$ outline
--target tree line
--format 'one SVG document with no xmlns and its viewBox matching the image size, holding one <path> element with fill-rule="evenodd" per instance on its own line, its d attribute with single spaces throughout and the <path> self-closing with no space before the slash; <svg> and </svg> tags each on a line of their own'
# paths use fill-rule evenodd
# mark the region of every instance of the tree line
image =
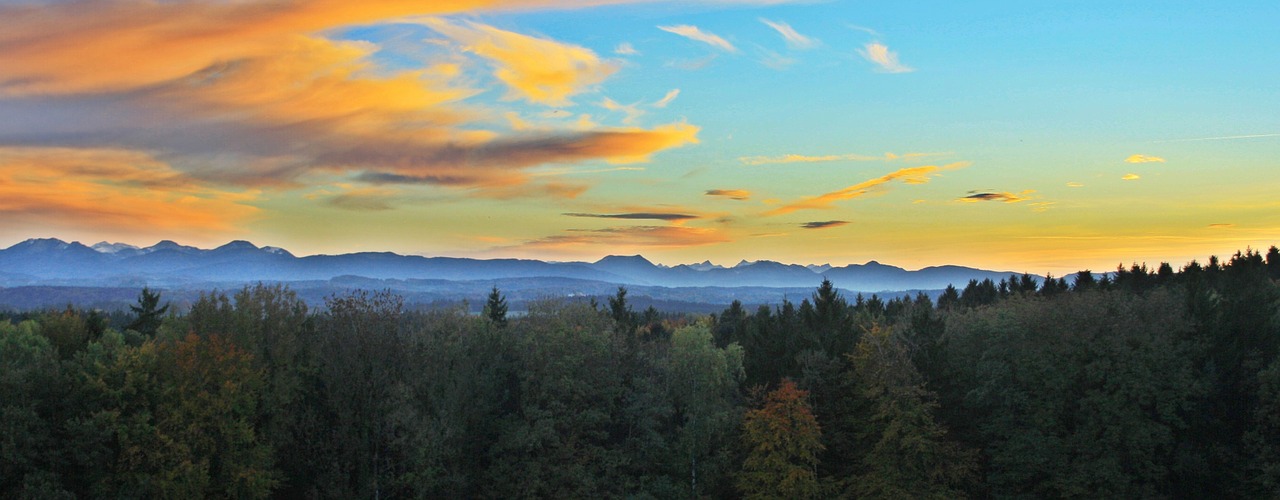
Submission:
<svg viewBox="0 0 1280 500">
<path fill-rule="evenodd" d="M 0 495 L 7 498 L 146 497 L 415 498 L 419 497 L 858 498 L 1066 497 L 1258 498 L 1280 496 L 1280 252 L 1273 246 L 1265 255 L 1248 249 L 1220 263 L 1124 267 L 1099 276 L 1083 270 L 1072 281 L 1023 275 L 948 288 L 938 297 L 846 297 L 826 280 L 806 299 L 748 311 L 738 302 L 710 317 L 666 315 L 652 308 L 634 312 L 622 287 L 604 303 L 538 302 L 520 317 L 508 317 L 505 299 L 496 287 L 478 317 L 459 309 L 415 313 L 391 292 L 356 291 L 331 297 L 315 311 L 283 285 L 259 285 L 204 294 L 182 315 L 166 309 L 159 294 L 145 288 L 131 312 L 107 315 L 69 308 L 0 317 Z"/>
</svg>

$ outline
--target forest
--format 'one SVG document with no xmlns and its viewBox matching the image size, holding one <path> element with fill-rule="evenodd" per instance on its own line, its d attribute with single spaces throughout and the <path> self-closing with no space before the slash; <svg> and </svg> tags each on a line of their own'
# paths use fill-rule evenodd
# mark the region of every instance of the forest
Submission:
<svg viewBox="0 0 1280 500">
<path fill-rule="evenodd" d="M 542 301 L 512 315 L 496 286 L 480 316 L 463 310 L 411 311 L 391 292 L 356 291 L 335 295 L 313 310 L 283 285 L 262 285 L 204 293 L 187 311 L 170 311 L 160 293 L 144 288 L 132 310 L 113 314 L 75 309 L 7 313 L 0 318 L 0 496 L 7 498 L 879 498 L 1263 498 L 1280 496 L 1280 252 L 1274 247 L 1181 267 L 1134 265 L 1096 276 L 1083 270 L 1072 280 L 1018 276 L 948 288 L 941 296 L 845 297 L 827 280 L 803 300 L 748 310 L 736 301 L 718 314 L 701 316 L 632 310 L 625 288 L 601 301 Z"/>
</svg>

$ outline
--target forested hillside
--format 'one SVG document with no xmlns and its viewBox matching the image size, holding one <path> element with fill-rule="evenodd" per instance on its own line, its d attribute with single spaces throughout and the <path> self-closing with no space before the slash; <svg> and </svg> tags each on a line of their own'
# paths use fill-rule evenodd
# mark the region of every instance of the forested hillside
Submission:
<svg viewBox="0 0 1280 500">
<path fill-rule="evenodd" d="M 1125 267 L 1101 278 L 1084 271 L 1073 282 L 1018 276 L 948 289 L 935 303 L 927 297 L 844 297 L 825 281 L 806 299 L 751 311 L 736 303 L 709 317 L 665 315 L 658 310 L 633 311 L 622 288 L 608 303 L 537 303 L 523 317 L 508 317 L 502 291 L 495 289 L 481 316 L 462 311 L 409 312 L 393 293 L 358 291 L 332 297 L 315 312 L 286 287 L 262 286 L 205 294 L 182 315 L 166 310 L 162 296 L 145 289 L 130 314 L 113 317 L 69 308 L 0 318 L 0 496 L 7 498 L 109 497 L 448 498 L 692 498 L 957 498 L 962 497 L 1253 498 L 1280 497 L 1280 250 L 1246 251 L 1219 263 Z"/>
</svg>

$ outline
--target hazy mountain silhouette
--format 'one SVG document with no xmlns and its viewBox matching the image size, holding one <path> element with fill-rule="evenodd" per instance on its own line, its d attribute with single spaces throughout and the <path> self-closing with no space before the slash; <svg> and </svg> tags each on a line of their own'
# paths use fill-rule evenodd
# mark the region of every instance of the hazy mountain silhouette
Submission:
<svg viewBox="0 0 1280 500">
<path fill-rule="evenodd" d="M 672 267 L 657 265 L 641 256 L 608 256 L 595 262 L 549 262 L 519 259 L 479 259 L 411 256 L 385 252 L 370 252 L 299 257 L 280 247 L 259 247 L 249 241 L 233 241 L 213 249 L 201 249 L 166 240 L 145 248 L 103 241 L 92 247 L 56 239 L 30 239 L 0 251 L 0 286 L 66 285 L 85 286 L 132 286 L 143 284 L 174 287 L 261 281 L 286 282 L 329 280 L 344 276 L 381 280 L 436 280 L 457 281 L 564 278 L 613 284 L 661 287 L 744 287 L 803 288 L 816 286 L 825 276 L 843 289 L 873 292 L 940 289 L 952 284 L 961 288 L 971 279 L 997 281 L 1012 274 L 950 265 L 911 271 L 873 261 L 841 267 L 787 264 L 771 261 L 742 262 L 730 268 L 706 262 Z"/>
</svg>

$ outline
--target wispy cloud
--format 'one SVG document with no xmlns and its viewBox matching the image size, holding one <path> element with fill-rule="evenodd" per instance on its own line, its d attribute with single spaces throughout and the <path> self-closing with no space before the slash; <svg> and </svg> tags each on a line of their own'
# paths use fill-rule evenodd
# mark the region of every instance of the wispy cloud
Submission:
<svg viewBox="0 0 1280 500">
<path fill-rule="evenodd" d="M 1075 188 L 1084 187 L 1084 184 L 1079 182 L 1070 182 L 1066 183 L 1067 188 L 1068 187 Z"/>
<path fill-rule="evenodd" d="M 352 190 L 326 198 L 325 203 L 333 207 L 347 210 L 362 211 L 384 211 L 393 209 L 392 198 L 395 194 L 394 191 L 376 188 L 364 188 Z"/>
<path fill-rule="evenodd" d="M 853 199 L 865 196 L 883 189 L 883 185 L 896 180 L 908 184 L 924 184 L 930 180 L 930 176 L 942 171 L 963 168 L 969 165 L 969 162 L 957 162 L 942 166 L 924 166 L 903 168 L 883 176 L 872 179 L 835 191 L 812 197 L 802 199 L 765 212 L 765 216 L 783 215 L 801 210 L 822 209 L 831 208 L 832 204 L 838 201 Z"/>
<path fill-rule="evenodd" d="M 737 158 L 740 163 L 753 166 L 771 164 L 804 163 L 812 163 L 842 161 L 882 161 L 911 160 L 926 157 L 942 155 L 944 153 L 908 153 L 902 154 L 886 153 L 882 156 L 873 156 L 849 153 L 851 154 L 825 155 L 814 155 L 788 154 L 776 156 L 750 156 Z"/>
<path fill-rule="evenodd" d="M 583 229 L 568 229 L 564 233 L 527 241 L 513 247 L 506 247 L 498 250 L 518 249 L 571 254 L 583 254 L 597 252 L 602 248 L 614 253 L 635 247 L 660 248 L 675 248 L 706 245 L 727 242 L 731 240 L 723 231 L 712 228 L 702 228 L 682 226 L 631 226 L 589 230 Z"/>
<path fill-rule="evenodd" d="M 680 89 L 672 89 L 665 94 L 661 99 L 653 103 L 652 106 L 656 108 L 664 108 L 679 96 L 680 92 Z"/>
<path fill-rule="evenodd" d="M 1213 223 L 1206 226 L 1210 228 L 1221 229 L 1236 227 L 1234 223 Z"/>
<path fill-rule="evenodd" d="M 749 199 L 751 195 L 749 191 L 738 189 L 713 189 L 705 191 L 705 195 L 710 196 L 723 197 L 740 201 Z"/>
<path fill-rule="evenodd" d="M 1238 140 L 1247 139 L 1280 137 L 1280 133 L 1267 133 L 1263 134 L 1251 134 L 1245 135 L 1223 136 L 1175 139 L 1153 141 L 1153 143 L 1189 142 L 1204 141 Z"/>
<path fill-rule="evenodd" d="M 815 47 L 819 44 L 817 40 L 799 33 L 788 24 L 788 23 L 761 18 L 760 21 L 776 31 L 782 36 L 789 47 L 793 49 L 806 49 Z"/>
<path fill-rule="evenodd" d="M 636 212 L 634 213 L 618 213 L 610 214 L 588 213 L 565 213 L 561 215 L 572 217 L 640 220 L 683 221 L 700 218 L 696 215 L 676 213 L 644 212 Z"/>
<path fill-rule="evenodd" d="M 639 51 L 635 49 L 631 43 L 627 42 L 623 42 L 616 46 L 613 53 L 620 55 L 638 55 Z"/>
<path fill-rule="evenodd" d="M 1126 163 L 1136 164 L 1158 162 L 1162 163 L 1167 161 L 1162 157 L 1139 154 L 1134 154 L 1125 159 Z"/>
<path fill-rule="evenodd" d="M 631 124 L 646 112 L 639 108 L 639 103 L 628 104 L 624 105 L 606 97 L 599 105 L 609 111 L 620 112 L 624 114 L 623 123 L 627 124 Z"/>
<path fill-rule="evenodd" d="M 805 229 L 821 229 L 842 226 L 848 224 L 848 221 L 838 220 L 831 220 L 827 221 L 816 221 L 803 223 L 799 226 Z"/>
<path fill-rule="evenodd" d="M 1020 194 L 1016 194 L 1009 192 L 981 192 L 973 193 L 958 199 L 958 201 L 967 202 L 976 202 L 987 201 L 1009 203 L 1017 203 L 1029 200 L 1027 196 L 1035 191 L 1024 191 Z"/>
<path fill-rule="evenodd" d="M 885 45 L 879 42 L 868 42 L 859 52 L 865 59 L 875 64 L 879 67 L 879 71 L 889 73 L 905 73 L 914 71 L 913 68 L 906 66 L 899 62 L 897 53 L 891 50 Z"/>
<path fill-rule="evenodd" d="M 738 52 L 738 49 L 732 44 L 720 36 L 707 32 L 705 32 L 696 26 L 690 25 L 675 25 L 673 26 L 658 26 L 659 29 L 697 41 L 704 43 L 721 50 L 732 53 Z"/>
<path fill-rule="evenodd" d="M 1141 178 L 1138 174 L 1129 173 L 1125 175 L 1120 179 L 1127 181 L 1137 180 Z"/>
<path fill-rule="evenodd" d="M 879 37 L 880 33 L 873 29 L 867 27 L 851 24 L 846 24 L 847 27 L 854 30 L 863 32 L 875 37 Z"/>
</svg>

